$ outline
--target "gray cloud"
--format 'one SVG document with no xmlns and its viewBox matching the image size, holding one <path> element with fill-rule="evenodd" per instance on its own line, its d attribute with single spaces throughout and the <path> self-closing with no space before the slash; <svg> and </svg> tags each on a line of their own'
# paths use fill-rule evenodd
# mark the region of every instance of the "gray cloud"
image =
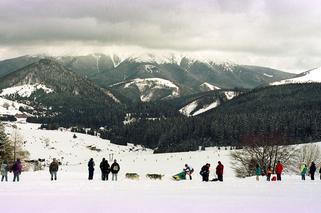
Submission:
<svg viewBox="0 0 321 213">
<path fill-rule="evenodd" d="M 65 49 L 76 48 L 82 52 L 100 50 L 104 47 L 108 48 L 117 46 L 124 51 L 128 47 L 150 50 L 165 50 L 199 52 L 213 52 L 213 54 L 239 63 L 264 65 L 290 70 L 302 70 L 321 65 L 321 59 L 317 59 L 321 53 L 321 42 L 319 42 L 321 34 L 321 3 L 316 0 L 311 0 L 308 5 L 305 0 L 280 0 L 276 1 L 264 0 L 245 0 L 241 1 L 227 0 L 205 0 L 201 1 L 187 0 L 164 0 L 160 1 L 148 0 L 105 0 L 57 0 L 53 1 L 33 0 L 1 0 L 0 5 L 0 59 L 20 54 L 26 54 L 26 50 L 32 53 L 41 52 L 50 52 L 55 49 L 56 54 L 65 53 Z"/>
</svg>

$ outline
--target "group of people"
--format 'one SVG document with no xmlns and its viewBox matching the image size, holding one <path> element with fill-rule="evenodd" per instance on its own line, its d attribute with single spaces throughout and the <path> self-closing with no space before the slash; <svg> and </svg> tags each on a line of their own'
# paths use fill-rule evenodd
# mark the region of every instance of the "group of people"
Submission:
<svg viewBox="0 0 321 213">
<path fill-rule="evenodd" d="M 7 161 L 5 160 L 2 162 L 0 170 L 1 172 L 1 181 L 8 181 L 8 172 L 13 172 L 13 182 L 17 181 L 18 183 L 20 179 L 21 178 L 19 178 L 22 171 L 22 167 L 20 159 L 17 159 L 11 167 L 9 165 Z"/>
<path fill-rule="evenodd" d="M 1 176 L 1 181 L 8 181 L 8 172 L 13 172 L 13 181 L 19 181 L 22 170 L 22 165 L 20 159 L 17 159 L 11 167 L 6 160 L 3 161 L 0 168 Z M 276 176 L 271 178 L 273 171 L 271 164 L 263 171 L 258 163 L 255 168 L 256 180 L 259 181 L 261 175 L 266 175 L 266 181 L 281 181 L 281 177 L 283 170 L 283 166 L 279 160 L 274 169 Z M 117 177 L 120 170 L 120 166 L 115 159 L 111 166 L 109 164 L 107 160 L 103 158 L 100 164 L 101 176 L 101 180 L 106 181 L 109 179 L 109 174 L 112 173 L 112 181 L 117 181 Z M 315 162 L 312 162 L 308 170 L 307 164 L 302 164 L 300 168 L 301 179 L 305 181 L 305 176 L 308 174 L 312 180 L 314 180 L 317 169 Z M 57 173 L 59 169 L 59 162 L 54 157 L 49 166 L 49 170 L 51 177 L 51 181 L 57 180 Z M 202 176 L 202 181 L 207 182 L 209 181 L 210 169 L 210 164 L 208 163 L 201 167 L 200 175 Z M 223 181 L 223 175 L 224 165 L 219 160 L 216 169 L 216 177 L 210 181 Z M 95 169 L 95 163 L 92 157 L 88 163 L 88 180 L 93 180 L 94 173 Z M 184 180 L 188 175 L 190 180 L 192 180 L 192 174 L 194 171 L 194 169 L 186 163 L 183 170 Z M 319 171 L 320 175 L 321 180 L 321 167 Z"/>
<path fill-rule="evenodd" d="M 108 161 L 104 158 L 103 158 L 100 164 L 101 175 L 101 179 L 106 182 L 109 178 L 109 174 L 112 173 L 112 181 L 117 181 L 117 177 L 120 170 L 120 166 L 115 159 L 111 166 L 109 165 Z M 88 180 L 93 180 L 94 173 L 95 167 L 94 169 L 95 165 L 93 158 L 91 158 L 88 163 L 88 171 L 89 173 Z"/>
<path fill-rule="evenodd" d="M 271 177 L 273 172 L 272 166 L 270 165 L 267 167 L 265 173 L 264 173 L 259 165 L 260 164 L 256 164 L 255 171 L 256 176 L 256 180 L 259 181 L 259 177 L 263 175 L 266 175 L 266 179 L 267 181 L 271 181 Z M 274 170 L 275 170 L 276 177 L 274 177 L 273 176 L 272 181 L 278 180 L 276 181 L 281 181 L 282 178 L 281 177 L 283 170 L 283 166 L 279 160 L 276 165 Z"/>
<path fill-rule="evenodd" d="M 300 169 L 301 177 L 302 180 L 305 180 L 305 177 L 308 172 L 309 177 L 310 175 L 311 180 L 314 180 L 315 178 L 315 174 L 317 170 L 317 168 L 315 162 L 311 162 L 311 164 L 309 168 L 309 172 L 306 164 L 302 164 Z M 321 178 L 321 166 L 319 171 L 320 175 L 320 180 Z"/>
<path fill-rule="evenodd" d="M 202 176 L 202 181 L 207 182 L 209 181 L 210 169 L 210 164 L 208 163 L 201 167 L 200 175 Z M 211 181 L 221 181 L 222 183 L 223 179 L 223 175 L 224 165 L 220 162 L 222 161 L 218 161 L 218 165 L 216 167 L 216 174 L 217 178 L 212 179 Z"/>
<path fill-rule="evenodd" d="M 315 180 L 315 174 L 317 170 L 317 168 L 315 162 L 312 162 L 309 168 L 309 170 L 308 172 L 308 168 L 306 164 L 302 164 L 300 168 L 301 179 L 304 181 L 307 173 L 311 178 L 311 180 Z M 271 176 L 273 172 L 271 165 L 269 165 L 264 173 L 258 163 L 255 168 L 256 180 L 259 181 L 259 177 L 263 175 L 266 175 L 267 181 L 269 181 L 271 180 Z M 276 180 L 277 181 L 281 181 L 281 177 L 283 170 L 283 166 L 281 162 L 279 161 L 278 160 L 274 170 L 276 175 L 277 176 L 272 178 L 272 181 Z M 320 180 L 321 178 L 321 167 L 319 171 L 320 175 Z"/>
</svg>

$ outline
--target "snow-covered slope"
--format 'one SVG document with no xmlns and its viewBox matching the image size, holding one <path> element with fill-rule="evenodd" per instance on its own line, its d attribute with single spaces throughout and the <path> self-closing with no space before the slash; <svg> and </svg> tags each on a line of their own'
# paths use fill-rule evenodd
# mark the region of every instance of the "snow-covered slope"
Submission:
<svg viewBox="0 0 321 213">
<path fill-rule="evenodd" d="M 89 157 L 93 157 L 96 159 L 100 159 L 104 157 L 108 158 L 109 154 L 116 156 L 120 155 L 122 153 L 126 153 L 130 155 L 131 152 L 137 153 L 146 150 L 140 146 L 135 146 L 131 145 L 127 146 L 121 146 L 110 143 L 110 141 L 99 138 L 101 137 L 71 132 L 65 129 L 59 130 L 45 130 L 39 129 L 40 125 L 38 124 L 29 124 L 31 123 L 24 124 L 14 123 L 17 127 L 17 133 L 22 137 L 23 145 L 23 149 L 28 151 L 30 155 L 29 157 L 31 160 L 36 159 L 46 159 L 47 164 L 52 158 L 56 158 L 64 165 L 78 165 L 87 162 Z M 6 123 L 6 132 L 12 135 L 15 130 L 12 126 L 13 123 Z M 149 150 L 144 152 L 150 152 Z M 74 138 L 74 133 L 76 137 Z"/>
<path fill-rule="evenodd" d="M 203 97 L 202 96 L 199 98 L 189 103 L 180 109 L 179 112 L 186 116 L 196 116 L 208 111 L 217 107 L 221 104 L 222 100 L 230 100 L 237 96 L 238 94 L 237 92 L 233 91 L 222 91 L 223 97 L 224 98 L 212 98 L 206 99 L 208 98 L 207 96 Z"/>
<path fill-rule="evenodd" d="M 273 203 L 277 212 L 304 212 L 315 213 L 319 212 L 317 205 L 319 201 L 319 194 L 321 187 L 318 180 L 310 181 L 308 177 L 306 181 L 302 181 L 299 175 L 284 175 L 281 182 L 267 182 L 264 177 L 260 177 L 260 181 L 256 181 L 254 177 L 239 179 L 235 178 L 230 160 L 230 150 L 211 148 L 204 151 L 187 152 L 181 153 L 153 154 L 148 151 L 135 151 L 137 147 L 131 146 L 126 147 L 113 145 L 108 142 L 92 136 L 77 134 L 77 139 L 72 138 L 73 132 L 37 130 L 37 126 L 29 124 L 18 124 L 18 132 L 22 135 L 25 142 L 24 148 L 28 150 L 33 158 L 44 157 L 49 163 L 52 157 L 56 157 L 64 164 L 59 168 L 57 181 L 50 181 L 50 176 L 47 165 L 43 171 L 31 172 L 22 172 L 19 183 L 11 183 L 12 173 L 9 173 L 9 182 L 2 182 L 0 189 L 1 208 L 3 212 L 57 212 L 61 213 L 70 212 L 100 212 L 107 208 L 112 212 L 154 213 L 169 212 L 205 212 L 213 209 L 220 212 L 259 213 L 270 213 L 272 208 L 267 208 L 267 203 Z M 113 154 L 120 164 L 120 171 L 117 182 L 113 181 L 101 181 L 99 165 L 102 157 L 109 159 L 109 154 Z M 218 160 L 224 164 L 224 182 L 202 182 L 199 173 L 201 167 L 206 163 L 210 163 L 210 180 L 215 176 L 215 169 Z M 181 171 L 186 162 L 195 169 L 193 180 L 179 181 L 171 181 L 171 176 Z M 88 173 L 87 162 L 90 157 L 94 157 L 95 165 L 94 180 L 88 182 L 87 177 Z M 130 180 L 125 178 L 126 172 L 134 172 L 140 175 L 140 180 Z M 163 174 L 163 179 L 158 181 L 146 178 L 147 173 Z M 5 128 L 10 132 L 10 126 Z M 94 142 L 96 147 L 91 146 Z"/>
<path fill-rule="evenodd" d="M 200 85 L 200 89 L 203 91 L 209 91 L 222 89 L 218 87 L 207 82 L 204 82 L 204 83 Z"/>
<path fill-rule="evenodd" d="M 24 84 L 26 85 L 15 86 L 3 89 L 0 95 L 1 96 L 6 97 L 4 96 L 14 95 L 16 94 L 22 97 L 30 97 L 32 93 L 36 92 L 38 90 L 43 90 L 46 94 L 54 92 L 53 90 L 49 88 L 42 84 Z"/>
<path fill-rule="evenodd" d="M 0 97 L 0 115 L 16 115 L 18 113 L 22 113 L 19 110 L 20 107 L 23 107 L 25 109 L 31 109 L 33 108 L 24 104 L 19 103 L 15 101 L 13 101 L 3 98 Z"/>
<path fill-rule="evenodd" d="M 296 77 L 295 78 L 287 79 L 280 81 L 271 83 L 270 85 L 280 85 L 284 84 L 301 83 L 311 83 L 315 82 L 317 83 L 321 83 L 321 67 L 319 68 L 313 69 L 300 74 Z"/>
<path fill-rule="evenodd" d="M 141 101 L 146 102 L 153 100 L 155 97 L 157 92 L 165 89 L 166 90 L 170 90 L 170 94 L 163 98 L 167 98 L 178 97 L 180 93 L 179 87 L 175 85 L 175 84 L 168 80 L 159 78 L 146 78 L 144 79 L 138 78 L 130 81 L 124 84 L 124 89 L 129 88 L 133 86 L 137 87 L 140 93 L 140 97 Z"/>
</svg>

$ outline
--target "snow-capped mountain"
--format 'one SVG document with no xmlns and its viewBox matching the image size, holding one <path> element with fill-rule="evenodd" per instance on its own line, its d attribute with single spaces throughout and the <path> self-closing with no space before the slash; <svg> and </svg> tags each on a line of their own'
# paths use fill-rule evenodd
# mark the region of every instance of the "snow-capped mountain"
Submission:
<svg viewBox="0 0 321 213">
<path fill-rule="evenodd" d="M 158 78 L 164 79 L 175 83 L 180 89 L 180 96 L 188 95 L 200 92 L 207 91 L 219 88 L 254 88 L 261 85 L 265 85 L 273 82 L 294 77 L 296 75 L 264 67 L 239 65 L 229 61 L 218 60 L 209 56 L 205 56 L 187 53 L 169 53 L 120 54 L 114 53 L 103 54 L 99 53 L 82 56 L 64 56 L 54 57 L 41 55 L 35 56 L 27 56 L 1 61 L 0 62 L 0 77 L 41 59 L 48 58 L 56 61 L 71 71 L 92 81 L 99 85 L 100 87 L 107 88 L 118 83 L 135 79 Z M 129 97 L 124 92 L 119 95 Z"/>
<path fill-rule="evenodd" d="M 302 83 L 321 83 L 321 66 L 320 68 L 316 68 L 299 74 L 293 78 L 291 78 L 275 82 L 271 83 L 271 85 L 280 85 L 285 84 Z"/>
</svg>

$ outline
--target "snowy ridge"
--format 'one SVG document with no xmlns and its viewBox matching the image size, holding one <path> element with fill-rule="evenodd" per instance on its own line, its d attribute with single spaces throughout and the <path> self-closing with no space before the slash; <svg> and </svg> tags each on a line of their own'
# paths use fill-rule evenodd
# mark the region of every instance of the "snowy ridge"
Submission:
<svg viewBox="0 0 321 213">
<path fill-rule="evenodd" d="M 196 116 L 201 114 L 214 108 L 218 106 L 219 106 L 220 102 L 219 100 L 213 102 L 207 105 L 205 105 L 201 108 L 195 111 L 195 110 L 199 105 L 198 100 L 196 100 L 192 102 L 180 109 L 179 112 L 188 117 L 192 116 Z"/>
<path fill-rule="evenodd" d="M 51 88 L 46 87 L 46 85 L 40 84 L 25 84 L 25 85 L 9 87 L 10 88 L 3 89 L 1 93 L 0 92 L 0 96 L 7 96 L 11 95 L 16 94 L 22 97 L 30 97 L 32 93 L 33 93 L 38 90 L 42 90 L 46 93 L 48 94 L 54 92 Z"/>
<path fill-rule="evenodd" d="M 124 85 L 124 88 L 127 88 L 133 85 L 137 86 L 138 89 L 141 95 L 140 97 L 141 101 L 146 102 L 150 101 L 154 96 L 154 92 L 158 90 L 165 89 L 171 89 L 172 91 L 170 95 L 165 98 L 178 97 L 180 93 L 179 91 L 179 87 L 175 85 L 175 84 L 168 80 L 159 78 L 144 78 L 146 79 L 137 78 L 132 80 Z"/>
<path fill-rule="evenodd" d="M 195 116 L 203 113 L 212 109 L 216 108 L 220 103 L 219 101 L 216 101 L 206 106 L 203 107 L 205 108 L 200 109 L 193 113 L 193 116 Z"/>
<path fill-rule="evenodd" d="M 196 109 L 198 105 L 198 101 L 196 101 L 198 100 L 194 101 L 185 106 L 179 110 L 179 112 L 186 116 L 191 116 L 191 113 Z"/>
<path fill-rule="evenodd" d="M 280 81 L 271 83 L 270 85 L 278 85 L 287 84 L 304 83 L 321 83 L 321 67 L 319 68 L 313 69 L 308 71 L 301 74 L 297 77 L 289 79 L 287 79 Z"/>
<path fill-rule="evenodd" d="M 218 90 L 222 89 L 218 87 L 207 82 L 204 82 L 204 83 L 200 85 L 200 88 L 206 91 Z"/>
</svg>

